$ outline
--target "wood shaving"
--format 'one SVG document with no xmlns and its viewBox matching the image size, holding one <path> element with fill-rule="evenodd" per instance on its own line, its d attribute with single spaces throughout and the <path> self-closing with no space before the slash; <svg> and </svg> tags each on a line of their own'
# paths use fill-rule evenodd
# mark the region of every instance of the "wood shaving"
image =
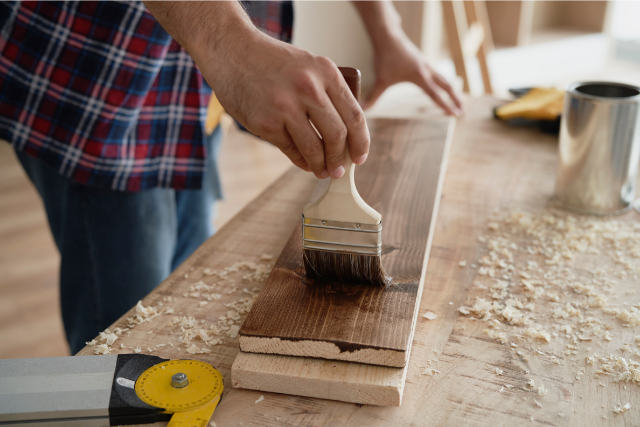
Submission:
<svg viewBox="0 0 640 427">
<path fill-rule="evenodd" d="M 537 393 L 539 396 L 543 396 L 543 397 L 547 395 L 549 390 L 544 387 L 544 385 L 539 385 L 537 388 Z"/>
<path fill-rule="evenodd" d="M 204 348 L 200 348 L 196 345 L 195 344 L 190 344 L 192 345 L 184 350 L 191 354 L 200 354 L 211 353 L 211 350 Z"/>
<path fill-rule="evenodd" d="M 439 316 L 433 312 L 429 311 L 427 311 L 424 315 L 423 313 L 423 317 L 429 320 L 433 320 L 437 318 Z"/>
<path fill-rule="evenodd" d="M 111 348 L 106 344 L 98 344 L 94 350 L 94 354 L 99 355 L 105 355 L 110 354 L 111 350 Z"/>
<path fill-rule="evenodd" d="M 614 406 L 613 411 L 614 413 L 618 414 L 623 413 L 627 411 L 631 408 L 631 404 L 630 403 L 626 403 L 625 405 L 620 404 L 622 403 L 618 403 Z"/>
<path fill-rule="evenodd" d="M 241 326 L 236 325 L 232 325 L 227 333 L 227 335 L 231 338 L 236 338 L 238 334 L 240 327 Z"/>
<path fill-rule="evenodd" d="M 506 333 L 502 332 L 497 332 L 491 329 L 485 329 L 483 332 L 489 336 L 491 338 L 495 339 L 502 344 L 504 344 L 507 342 L 507 338 Z"/>
<path fill-rule="evenodd" d="M 532 337 L 545 340 L 546 342 L 550 342 L 551 341 L 551 337 L 549 333 L 548 332 L 541 329 L 538 329 L 531 327 L 524 330 L 524 334 Z"/>
</svg>

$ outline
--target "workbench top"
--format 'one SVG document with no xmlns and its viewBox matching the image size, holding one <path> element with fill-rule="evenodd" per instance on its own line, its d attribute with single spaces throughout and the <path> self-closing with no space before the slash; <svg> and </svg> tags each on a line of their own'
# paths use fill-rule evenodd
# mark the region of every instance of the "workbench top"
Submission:
<svg viewBox="0 0 640 427">
<path fill-rule="evenodd" d="M 109 329 L 135 327 L 120 334 L 111 352 L 133 352 L 133 348 L 165 358 L 196 358 L 212 364 L 225 376 L 225 396 L 211 419 L 220 427 L 284 425 L 298 426 L 343 425 L 391 426 L 408 425 L 466 425 L 483 426 L 546 425 L 561 426 L 640 425 L 640 386 L 606 379 L 605 387 L 590 373 L 576 380 L 576 368 L 584 365 L 584 355 L 575 363 L 564 356 L 564 342 L 536 343 L 533 348 L 563 356 L 557 365 L 531 356 L 519 357 L 514 349 L 486 335 L 487 324 L 460 314 L 457 307 L 473 305 L 476 296 L 487 295 L 473 283 L 480 278 L 478 269 L 469 266 L 487 254 L 477 237 L 487 235 L 487 222 L 499 207 L 537 212 L 549 205 L 555 178 L 557 138 L 540 133 L 536 128 L 513 128 L 492 118 L 492 109 L 502 103 L 490 97 L 467 100 L 467 114 L 456 125 L 426 277 L 402 406 L 398 408 L 379 407 L 234 389 L 230 385 L 230 368 L 239 350 L 235 330 L 247 314 L 242 313 L 262 284 L 269 267 L 284 246 L 294 227 L 299 226 L 300 214 L 318 182 L 311 175 L 292 168 L 200 248 L 164 282 L 141 302 L 144 307 L 154 307 L 159 314 L 134 308 Z M 224 343 L 207 347 L 199 336 L 193 336 L 188 346 L 178 340 L 196 334 L 198 329 L 180 316 L 193 316 L 205 330 L 216 324 Z M 544 396 L 525 391 L 530 378 L 550 391 Z M 602 352 L 615 353 L 623 341 L 617 334 Z M 614 404 L 631 402 L 631 409 L 622 413 L 613 413 Z M 210 353 L 188 354 L 185 349 L 193 345 Z M 430 321 L 421 316 L 429 310 L 439 317 Z M 97 346 L 88 346 L 78 354 L 93 354 Z M 638 221 L 633 212 L 618 219 Z M 438 373 L 423 375 L 427 366 L 436 368 Z M 536 319 L 552 327 L 554 319 Z M 208 286 L 196 287 L 199 281 Z"/>
</svg>

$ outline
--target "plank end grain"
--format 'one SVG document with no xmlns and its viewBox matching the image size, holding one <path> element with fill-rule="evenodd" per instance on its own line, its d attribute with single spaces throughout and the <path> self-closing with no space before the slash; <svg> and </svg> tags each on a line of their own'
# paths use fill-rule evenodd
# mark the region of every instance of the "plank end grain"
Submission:
<svg viewBox="0 0 640 427">
<path fill-rule="evenodd" d="M 351 403 L 397 407 L 401 405 L 406 372 L 404 368 L 393 368 L 370 365 L 361 365 L 355 372 L 353 363 L 288 356 L 280 356 L 240 352 L 236 358 L 232 367 L 232 387 L 262 391 L 334 400 Z"/>
</svg>

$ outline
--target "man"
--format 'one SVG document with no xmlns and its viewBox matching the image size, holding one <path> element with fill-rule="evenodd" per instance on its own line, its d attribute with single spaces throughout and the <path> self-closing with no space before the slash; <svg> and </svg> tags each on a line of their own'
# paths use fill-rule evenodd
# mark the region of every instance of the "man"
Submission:
<svg viewBox="0 0 640 427">
<path fill-rule="evenodd" d="M 253 133 L 277 146 L 295 165 L 322 178 L 343 176 L 346 145 L 356 165 L 365 162 L 369 148 L 369 136 L 363 112 L 332 62 L 273 38 L 257 29 L 239 2 L 151 2 L 111 3 L 106 2 L 0 3 L 0 137 L 14 146 L 19 159 L 43 199 L 52 234 L 61 254 L 60 280 L 63 323 L 73 354 L 156 286 L 213 232 L 210 221 L 214 200 L 219 194 L 214 157 L 220 138 L 220 129 L 205 139 L 204 124 L 211 86 L 224 109 Z M 370 102 L 374 102 L 388 85 L 407 80 L 420 85 L 448 114 L 460 114 L 461 104 L 448 83 L 427 65 L 401 29 L 399 17 L 389 2 L 355 2 L 375 48 L 376 81 Z M 265 23 L 267 33 L 287 41 L 291 37 L 291 2 L 246 4 L 256 22 Z M 444 102 L 440 90 L 447 93 L 451 102 Z"/>
</svg>

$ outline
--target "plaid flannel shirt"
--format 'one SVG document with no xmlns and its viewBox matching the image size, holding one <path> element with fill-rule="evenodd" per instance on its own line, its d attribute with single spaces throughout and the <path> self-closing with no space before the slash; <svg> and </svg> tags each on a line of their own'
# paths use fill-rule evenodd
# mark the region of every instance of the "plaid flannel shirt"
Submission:
<svg viewBox="0 0 640 427">
<path fill-rule="evenodd" d="M 200 187 L 205 165 L 204 126 L 210 90 L 188 53 L 169 36 L 140 2 L 0 2 L 0 137 L 27 154 L 40 159 L 63 175 L 85 185 L 116 190 L 135 191 L 156 187 L 191 189 Z M 267 2 L 261 5 L 245 4 L 254 22 L 271 35 L 290 41 L 292 17 L 291 2 Z"/>
</svg>

